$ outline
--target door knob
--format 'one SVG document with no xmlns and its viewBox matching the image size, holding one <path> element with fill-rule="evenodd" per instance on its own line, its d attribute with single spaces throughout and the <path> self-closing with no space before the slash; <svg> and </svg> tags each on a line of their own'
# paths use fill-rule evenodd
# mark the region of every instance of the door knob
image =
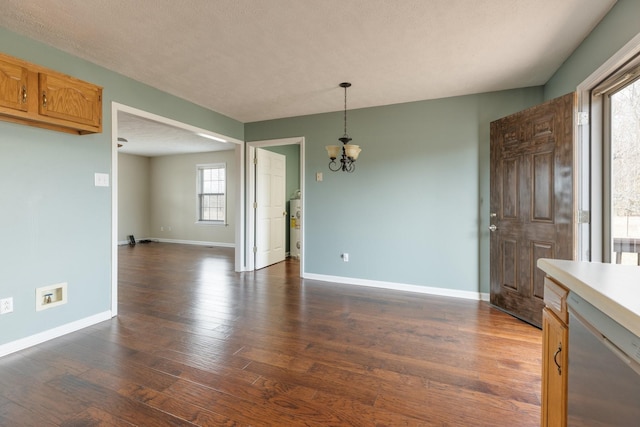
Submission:
<svg viewBox="0 0 640 427">
<path fill-rule="evenodd" d="M 490 225 L 489 228 L 490 231 L 493 232 L 497 230 L 497 226 L 495 225 Z"/>
</svg>

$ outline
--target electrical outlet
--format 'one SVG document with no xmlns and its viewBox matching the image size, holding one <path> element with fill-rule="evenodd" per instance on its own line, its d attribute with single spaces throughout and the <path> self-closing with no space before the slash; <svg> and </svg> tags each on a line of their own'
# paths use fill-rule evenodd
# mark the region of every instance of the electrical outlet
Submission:
<svg viewBox="0 0 640 427">
<path fill-rule="evenodd" d="M 349 262 L 349 254 L 347 253 L 343 253 L 342 256 L 344 262 Z"/>
<path fill-rule="evenodd" d="M 5 314 L 13 312 L 13 297 L 8 297 L 10 298 L 0 299 L 0 314 Z"/>
</svg>

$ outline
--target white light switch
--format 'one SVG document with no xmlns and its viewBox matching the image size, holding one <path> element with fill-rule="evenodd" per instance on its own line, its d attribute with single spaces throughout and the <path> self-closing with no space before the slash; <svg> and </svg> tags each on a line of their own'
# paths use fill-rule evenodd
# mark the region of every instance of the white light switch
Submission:
<svg viewBox="0 0 640 427">
<path fill-rule="evenodd" d="M 321 172 L 317 172 L 316 175 L 316 180 L 317 182 L 321 182 L 323 179 L 323 173 Z"/>
<path fill-rule="evenodd" d="M 94 178 L 96 187 L 109 187 L 109 174 L 103 173 L 95 173 Z"/>
</svg>

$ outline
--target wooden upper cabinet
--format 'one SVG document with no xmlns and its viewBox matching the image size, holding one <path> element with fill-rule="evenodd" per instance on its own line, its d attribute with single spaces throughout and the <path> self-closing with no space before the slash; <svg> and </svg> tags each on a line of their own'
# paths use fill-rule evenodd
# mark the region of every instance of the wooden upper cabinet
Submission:
<svg viewBox="0 0 640 427">
<path fill-rule="evenodd" d="M 0 59 L 0 106 L 20 111 L 27 111 L 27 94 L 28 72 L 27 68 L 5 60 Z"/>
<path fill-rule="evenodd" d="M 39 86 L 41 97 L 39 104 L 39 113 L 42 115 L 100 128 L 101 124 L 101 88 L 73 78 L 59 74 L 47 73 L 39 73 Z"/>
<path fill-rule="evenodd" d="M 102 133 L 102 88 L 93 84 L 0 53 L 0 120 L 29 125 L 74 134 Z"/>
</svg>

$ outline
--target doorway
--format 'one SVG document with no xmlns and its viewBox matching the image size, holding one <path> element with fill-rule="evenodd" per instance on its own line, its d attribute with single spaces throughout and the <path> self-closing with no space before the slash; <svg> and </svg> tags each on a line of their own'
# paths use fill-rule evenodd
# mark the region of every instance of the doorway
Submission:
<svg viewBox="0 0 640 427">
<path fill-rule="evenodd" d="M 206 135 L 203 140 L 207 137 L 226 141 L 233 152 L 232 161 L 235 170 L 233 177 L 235 184 L 235 212 L 234 216 L 235 226 L 233 231 L 235 251 L 235 271 L 244 271 L 245 248 L 244 225 L 244 203 L 245 197 L 244 164 L 242 160 L 244 156 L 244 142 L 239 140 L 204 129 L 196 127 L 161 116 L 114 102 L 112 106 L 112 144 L 111 159 L 112 167 L 111 171 L 112 177 L 112 240 L 111 263 L 112 287 L 111 316 L 116 316 L 118 309 L 118 264 L 119 226 L 118 215 L 119 211 L 118 155 L 118 144 L 125 141 L 118 141 L 119 134 L 118 119 L 119 115 L 124 114 L 161 125 L 165 130 L 169 128 L 193 135 L 197 134 L 201 136 Z M 194 213 L 196 204 L 194 200 Z"/>
<path fill-rule="evenodd" d="M 305 153 L 305 142 L 304 137 L 289 138 L 247 142 L 246 171 L 247 169 L 247 200 L 246 205 L 251 209 L 247 209 L 246 221 L 246 248 L 250 249 L 256 247 L 256 210 L 251 208 L 256 198 L 256 190 L 257 180 L 254 162 L 257 148 L 270 148 L 297 145 L 299 146 L 299 155 L 297 160 L 299 168 L 299 190 L 302 190 L 299 197 L 302 206 L 299 224 L 300 228 L 299 234 L 300 246 L 299 261 L 300 259 L 299 276 L 303 278 L 304 266 L 304 247 L 305 201 L 304 197 L 305 179 L 304 157 Z M 247 250 L 246 270 L 251 271 L 256 269 L 255 257 L 252 250 Z M 287 194 L 287 200 L 292 195 Z"/>
</svg>

